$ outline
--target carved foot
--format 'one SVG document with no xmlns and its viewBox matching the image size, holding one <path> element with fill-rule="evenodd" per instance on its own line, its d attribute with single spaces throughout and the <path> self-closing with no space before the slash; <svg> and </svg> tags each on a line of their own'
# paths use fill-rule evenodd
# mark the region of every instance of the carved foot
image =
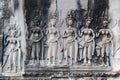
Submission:
<svg viewBox="0 0 120 80">
<path fill-rule="evenodd" d="M 4 71 L 7 73 L 11 73 L 12 70 L 10 69 L 6 70 L 8 71 Z"/>
<path fill-rule="evenodd" d="M 18 70 L 13 70 L 12 73 L 16 73 L 17 71 Z"/>
<path fill-rule="evenodd" d="M 100 65 L 98 66 L 101 67 L 105 66 L 105 64 L 103 63 Z"/>
<path fill-rule="evenodd" d="M 22 69 L 22 67 L 20 67 L 19 66 L 18 71 L 21 71 Z"/>
<path fill-rule="evenodd" d="M 90 66 L 91 66 L 91 63 L 88 63 L 85 65 Z"/>
<path fill-rule="evenodd" d="M 55 66 L 57 64 L 54 63 L 52 64 L 51 65 L 51 66 Z"/>
<path fill-rule="evenodd" d="M 86 62 L 85 61 L 82 65 L 82 66 L 86 66 Z"/>
<path fill-rule="evenodd" d="M 64 66 L 67 66 L 68 64 L 69 63 L 65 61 L 64 64 Z"/>
<path fill-rule="evenodd" d="M 35 65 L 40 65 L 40 61 L 36 61 Z"/>
<path fill-rule="evenodd" d="M 29 63 L 29 65 L 34 65 L 34 60 L 30 60 Z"/>
<path fill-rule="evenodd" d="M 47 66 L 50 66 L 51 64 L 51 62 L 48 62 Z"/>
<path fill-rule="evenodd" d="M 71 66 L 73 65 L 72 61 L 68 64 Z"/>
<path fill-rule="evenodd" d="M 62 64 L 62 59 L 61 61 L 60 59 L 58 64 Z"/>
<path fill-rule="evenodd" d="M 88 66 L 91 66 L 91 62 L 90 59 L 86 65 Z"/>
<path fill-rule="evenodd" d="M 45 65 L 45 61 L 43 59 L 41 62 L 40 60 L 40 65 L 43 66 Z"/>
<path fill-rule="evenodd" d="M 109 65 L 109 63 L 105 63 L 107 64 L 104 66 L 108 67 Z"/>
</svg>

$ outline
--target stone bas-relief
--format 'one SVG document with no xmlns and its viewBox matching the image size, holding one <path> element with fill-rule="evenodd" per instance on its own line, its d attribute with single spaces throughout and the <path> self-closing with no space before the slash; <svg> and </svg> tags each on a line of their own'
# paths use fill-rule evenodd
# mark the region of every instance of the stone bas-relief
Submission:
<svg viewBox="0 0 120 80">
<path fill-rule="evenodd" d="M 112 60 L 114 57 L 114 36 L 112 31 L 109 27 L 110 20 L 108 15 L 108 11 L 107 4 L 108 0 L 103 0 L 104 5 L 101 9 L 97 10 L 95 9 L 102 7 L 102 2 L 98 7 L 96 3 L 99 3 L 99 0 L 83 0 L 85 1 L 79 0 L 74 0 L 76 1 L 68 0 L 64 1 L 64 0 L 59 1 L 55 0 L 47 1 L 37 1 L 39 0 L 34 1 L 33 6 L 30 4 L 32 0 L 30 0 L 30 3 L 26 1 L 16 0 L 11 0 L 9 4 L 10 6 L 9 13 L 9 17 L 3 17 L 4 22 L 3 41 L 3 49 L 2 53 L 1 68 L 0 66 L 1 71 L 0 76 L 7 78 L 6 76 L 13 78 L 16 76 L 22 79 L 38 79 L 59 80 L 60 78 L 64 80 L 71 79 L 78 79 L 89 80 L 100 79 L 100 80 L 104 79 L 108 79 L 108 77 L 113 77 L 117 76 L 117 73 L 112 72 Z M 63 2 L 67 3 L 65 5 L 61 4 Z M 95 12 L 100 13 L 96 14 Z M 23 6 L 23 2 L 25 2 Z M 15 5 L 18 4 L 18 6 Z M 8 21 L 8 23 L 5 22 Z M 21 12 L 21 17 L 20 15 Z"/>
<path fill-rule="evenodd" d="M 73 18 L 71 14 L 69 14 L 66 21 L 67 21 L 68 27 L 69 28 L 66 28 L 64 32 L 63 39 L 65 39 L 64 42 L 64 56 L 65 62 L 64 62 L 67 66 L 68 64 L 71 65 L 75 62 L 77 62 L 77 48 L 76 50 L 77 44 L 76 46 L 77 42 L 76 40 L 77 36 L 76 31 L 73 25 L 73 21 L 74 23 Z"/>
<path fill-rule="evenodd" d="M 39 44 L 39 43 L 43 37 L 43 33 L 42 32 L 40 28 L 39 27 L 35 27 L 31 30 L 32 32 L 30 39 L 30 43 L 32 48 L 31 49 L 31 57 L 30 64 L 34 65 L 32 64 L 36 63 L 39 64 L 40 63 L 39 59 L 40 61 L 40 48 L 43 48 L 40 46 L 43 46 Z M 39 34 L 40 32 L 42 35 L 40 37 Z"/>
<path fill-rule="evenodd" d="M 101 61 L 102 59 L 101 66 L 105 65 L 108 66 L 109 66 L 110 62 L 110 51 L 112 51 L 111 48 L 113 48 L 113 44 L 112 39 L 113 39 L 113 35 L 110 29 L 106 29 L 107 25 L 108 25 L 108 21 L 107 20 L 103 20 L 102 24 L 103 22 L 103 29 L 100 29 L 98 35 L 97 33 L 97 37 L 99 37 L 101 33 L 102 39 L 98 44 L 97 42 L 97 47 L 96 47 L 99 51 L 98 50 L 98 55 L 101 56 Z M 110 48 L 110 46 L 111 46 L 111 47 Z M 106 60 L 105 61 L 105 59 L 106 59 Z"/>
<path fill-rule="evenodd" d="M 81 38 L 82 36 L 82 41 L 78 43 L 82 44 L 83 50 L 83 52 L 79 52 L 79 54 L 83 54 L 79 56 L 83 58 L 83 60 L 84 60 L 82 65 L 91 65 L 91 61 L 93 54 L 94 56 L 94 52 L 95 42 L 94 41 L 95 35 L 93 30 L 89 28 L 91 21 L 91 19 L 89 18 L 87 19 L 86 20 L 86 25 L 85 25 L 83 30 L 81 31 L 80 36 Z M 92 35 L 92 36 L 91 37 L 91 35 Z"/>
<path fill-rule="evenodd" d="M 6 43 L 5 41 L 6 46 L 6 50 L 3 56 L 4 61 L 2 67 L 4 72 L 16 72 L 21 70 L 21 54 L 20 45 L 19 36 L 20 38 L 19 31 L 18 32 L 17 28 L 20 29 L 18 27 L 20 26 L 15 24 L 14 25 L 10 25 L 9 29 L 9 33 L 10 34 L 6 35 Z"/>
<path fill-rule="evenodd" d="M 50 20 L 51 26 L 50 27 L 46 29 L 46 34 L 48 34 L 48 36 L 47 43 L 49 47 L 48 46 L 47 57 L 48 63 L 47 64 L 48 66 L 52 65 L 56 65 L 57 63 L 58 58 L 59 56 L 58 57 L 59 53 L 59 49 L 58 51 L 59 47 L 58 49 L 59 45 L 59 35 L 60 37 L 59 32 L 57 28 L 55 28 L 56 22 L 56 16 L 52 16 L 52 18 Z"/>
<path fill-rule="evenodd" d="M 43 32 L 41 28 L 39 27 L 38 26 L 39 22 L 38 21 L 39 16 L 35 16 L 34 21 L 33 19 L 34 24 L 32 28 L 31 29 L 30 41 L 29 44 L 31 48 L 29 49 L 31 49 L 30 52 L 30 59 L 29 64 L 32 65 L 36 64 L 40 64 L 40 54 L 44 54 L 42 52 L 42 47 L 43 45 L 42 44 Z"/>
</svg>

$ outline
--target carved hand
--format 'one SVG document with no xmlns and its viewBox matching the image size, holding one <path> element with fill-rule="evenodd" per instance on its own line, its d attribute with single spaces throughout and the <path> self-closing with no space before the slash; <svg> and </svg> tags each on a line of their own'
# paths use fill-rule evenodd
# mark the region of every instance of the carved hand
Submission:
<svg viewBox="0 0 120 80">
<path fill-rule="evenodd" d="M 66 35 L 64 35 L 63 38 L 66 38 L 72 35 L 70 34 Z"/>
</svg>

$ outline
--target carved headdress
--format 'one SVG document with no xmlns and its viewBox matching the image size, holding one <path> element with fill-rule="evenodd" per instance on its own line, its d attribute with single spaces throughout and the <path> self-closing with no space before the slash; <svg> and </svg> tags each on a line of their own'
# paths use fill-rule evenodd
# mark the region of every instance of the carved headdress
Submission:
<svg viewBox="0 0 120 80">
<path fill-rule="evenodd" d="M 69 11 L 67 14 L 67 16 L 66 20 L 74 20 L 73 11 Z"/>
</svg>

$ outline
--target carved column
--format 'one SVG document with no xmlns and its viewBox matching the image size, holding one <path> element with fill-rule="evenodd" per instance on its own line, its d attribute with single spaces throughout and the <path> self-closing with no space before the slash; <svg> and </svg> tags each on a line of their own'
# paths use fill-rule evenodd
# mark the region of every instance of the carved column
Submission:
<svg viewBox="0 0 120 80">
<path fill-rule="evenodd" d="M 24 15 L 24 10 L 23 12 L 24 8 L 24 0 L 18 0 L 19 6 L 15 13 L 15 18 L 20 27 L 21 35 L 21 39 L 20 37 L 21 44 L 20 42 L 21 46 L 21 53 L 23 57 L 22 59 L 23 61 L 22 62 L 23 70 L 24 68 L 24 64 L 26 53 L 26 34 L 25 36 L 26 32 L 25 24 Z"/>
<path fill-rule="evenodd" d="M 110 27 L 113 31 L 115 39 L 115 43 L 118 43 L 116 44 L 115 45 L 115 51 L 119 51 L 117 50 L 120 49 L 120 36 L 119 38 L 120 32 L 120 25 L 119 27 L 120 21 L 119 22 L 120 18 L 120 13 L 119 15 L 120 11 L 120 5 L 119 7 L 120 1 L 118 0 L 113 0 L 115 1 L 111 0 L 110 0 L 109 4 L 110 6 L 109 13 L 112 20 L 111 23 Z"/>
<path fill-rule="evenodd" d="M 0 65 L 2 62 L 2 53 L 3 49 L 2 51 L 3 47 L 3 27 L 4 26 L 3 22 L 4 24 L 3 19 L 3 14 L 4 4 L 4 0 L 0 0 Z"/>
<path fill-rule="evenodd" d="M 17 35 L 16 33 L 16 36 L 18 36 L 17 40 L 19 41 L 18 44 L 20 41 L 20 47 L 19 45 L 20 51 L 20 53 L 16 53 L 20 56 L 18 56 L 18 60 L 19 62 L 17 63 L 21 63 L 19 65 L 20 67 L 18 68 L 22 68 L 23 71 L 24 67 L 24 63 L 26 52 L 26 36 L 25 38 L 26 31 L 25 31 L 26 29 L 24 25 L 24 11 L 23 13 L 24 8 L 23 10 L 24 0 L 10 0 L 12 1 L 8 0 L 9 1 L 5 0 L 4 3 L 5 1 L 5 6 L 3 7 L 6 7 L 2 10 L 4 10 L 4 16 L 5 14 L 4 19 L 4 35 L 6 38 L 6 35 L 9 35 L 9 31 L 10 33 L 9 29 L 11 25 L 14 25 L 14 29 L 19 31 L 16 32 L 21 32 Z M 7 47 L 4 47 L 4 51 L 3 56 L 5 56 L 6 48 Z M 4 45 L 4 46 L 8 46 L 9 47 L 8 45 Z M 7 59 L 4 60 L 3 58 L 4 61 L 3 62 L 6 60 L 7 62 Z M 18 70 L 21 72 L 21 69 Z M 3 65 L 4 65 L 3 63 L 2 67 L 3 69 Z M 14 54 L 12 53 L 11 53 L 12 55 Z M 5 42 L 5 38 L 4 39 Z M 0 51 L 2 51 L 1 49 Z"/>
<path fill-rule="evenodd" d="M 112 1 L 114 0 L 109 0 L 109 15 L 111 19 L 111 23 L 109 27 L 112 31 L 114 36 L 114 45 L 115 43 L 114 48 L 114 60 L 111 62 L 113 62 L 112 66 L 113 64 L 114 71 L 119 71 L 120 69 L 120 63 L 119 65 L 120 59 L 120 13 L 119 15 L 120 11 L 120 7 L 119 3 L 120 5 L 120 0 L 116 0 Z"/>
</svg>

